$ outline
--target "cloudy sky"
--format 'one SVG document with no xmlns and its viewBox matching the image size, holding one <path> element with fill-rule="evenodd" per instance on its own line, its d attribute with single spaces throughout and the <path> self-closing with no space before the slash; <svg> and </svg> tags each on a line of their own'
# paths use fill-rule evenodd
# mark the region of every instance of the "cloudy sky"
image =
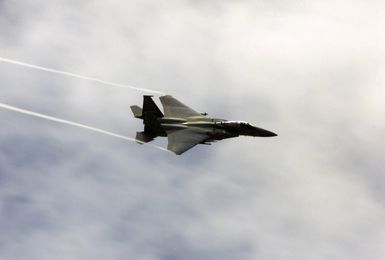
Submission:
<svg viewBox="0 0 385 260">
<path fill-rule="evenodd" d="M 280 134 L 275 138 L 241 138 L 226 140 L 211 146 L 199 146 L 181 156 L 70 126 L 31 117 L 2 109 L 0 115 L 0 259 L 136 259 L 140 260 L 213 259 L 291 259 L 295 260 L 348 259 L 377 260 L 385 258 L 385 86 L 385 1 L 338 1 L 262 0 L 255 1 L 145 0 L 64 0 L 26 0 L 20 1 L 0 0 L 0 56 L 171 94 L 195 109 L 215 117 L 247 121 Z M 132 117 L 129 105 L 142 103 L 143 92 L 105 86 L 96 83 L 7 64 L 0 63 L 0 102 L 98 127 L 129 136 L 142 129 L 142 123 Z M 156 140 L 154 144 L 166 146 L 166 140 Z"/>
</svg>

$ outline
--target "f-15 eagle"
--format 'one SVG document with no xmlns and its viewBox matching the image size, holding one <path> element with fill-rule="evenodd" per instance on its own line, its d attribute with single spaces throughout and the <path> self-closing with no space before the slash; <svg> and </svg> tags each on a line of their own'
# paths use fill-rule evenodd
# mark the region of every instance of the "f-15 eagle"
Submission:
<svg viewBox="0 0 385 260">
<path fill-rule="evenodd" d="M 163 106 L 164 112 L 159 109 L 153 100 L 151 96 L 145 95 L 143 101 L 143 109 L 135 105 L 130 107 L 135 117 L 143 120 L 144 128 L 144 132 L 137 132 L 136 137 L 137 142 L 141 144 L 149 142 L 159 136 L 164 137 L 168 137 L 168 145 L 167 149 L 179 155 L 199 144 L 208 144 L 223 139 L 237 137 L 241 135 L 259 137 L 270 137 L 277 136 L 277 134 L 261 128 L 256 127 L 244 121 L 231 121 L 220 119 L 207 117 L 207 113 L 199 113 L 179 101 L 170 95 L 161 96 L 160 100 Z"/>
</svg>

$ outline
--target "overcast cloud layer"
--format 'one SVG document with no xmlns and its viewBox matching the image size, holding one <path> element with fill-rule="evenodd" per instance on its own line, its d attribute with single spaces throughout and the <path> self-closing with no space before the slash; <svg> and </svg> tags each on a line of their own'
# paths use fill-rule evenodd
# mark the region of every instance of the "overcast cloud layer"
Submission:
<svg viewBox="0 0 385 260">
<path fill-rule="evenodd" d="M 136 259 L 140 260 L 213 259 L 333 260 L 348 259 L 385 260 L 385 144 L 385 35 L 385 3 L 381 1 L 168 1 L 126 1 L 112 0 L 74 1 L 1 0 L 0 5 L 0 56 L 107 80 L 170 93 L 195 109 L 215 117 L 248 121 L 279 134 L 276 138 L 242 138 L 226 140 L 211 146 L 199 146 L 180 156 L 80 129 L 0 109 L 0 259 Z M 103 86 L 96 83 L 0 63 L 0 102 L 75 121 L 131 136 L 142 128 L 141 122 L 132 117 L 129 105 L 142 103 L 142 92 Z M 157 140 L 155 144 L 166 145 L 166 140 Z"/>
</svg>

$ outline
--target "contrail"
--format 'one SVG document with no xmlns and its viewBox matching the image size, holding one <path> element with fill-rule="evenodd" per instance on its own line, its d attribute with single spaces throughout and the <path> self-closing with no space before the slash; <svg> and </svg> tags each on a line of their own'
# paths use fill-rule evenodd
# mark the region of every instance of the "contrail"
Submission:
<svg viewBox="0 0 385 260">
<path fill-rule="evenodd" d="M 133 86 L 116 83 L 106 81 L 91 77 L 81 75 L 69 72 L 53 69 L 35 65 L 18 61 L 6 58 L 0 57 L 0 61 L 3 62 L 17 65 L 34 69 L 63 75 L 77 78 L 96 82 L 106 85 L 124 88 L 132 89 L 145 92 L 154 93 L 162 95 L 166 94 L 164 93 L 159 91 L 143 88 L 135 87 Z"/>
<path fill-rule="evenodd" d="M 42 114 L 27 110 L 12 106 L 2 103 L 0 103 L 0 108 L 3 108 L 9 110 L 32 116 L 48 120 L 60 123 L 74 126 L 86 129 L 104 134 L 125 140 L 134 142 L 138 142 L 161 150 L 169 152 L 168 150 L 162 147 L 146 143 L 141 142 L 133 138 L 121 135 L 104 130 L 97 128 L 89 126 L 75 122 L 62 119 Z"/>
</svg>

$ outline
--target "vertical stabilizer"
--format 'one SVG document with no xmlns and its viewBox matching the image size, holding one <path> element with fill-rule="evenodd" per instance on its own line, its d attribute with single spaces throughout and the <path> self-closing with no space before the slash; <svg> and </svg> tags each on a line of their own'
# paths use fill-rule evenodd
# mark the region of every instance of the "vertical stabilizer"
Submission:
<svg viewBox="0 0 385 260">
<path fill-rule="evenodd" d="M 147 113 L 151 113 L 154 117 L 158 118 L 159 117 L 163 117 L 163 114 L 155 103 L 152 98 L 152 96 L 146 95 L 144 95 L 143 100 L 143 115 L 144 117 Z"/>
<path fill-rule="evenodd" d="M 131 110 L 135 117 L 143 120 L 144 128 L 144 132 L 137 132 L 136 139 L 138 143 L 146 143 L 151 141 L 158 136 L 167 136 L 167 134 L 163 128 L 160 123 L 160 118 L 162 118 L 163 114 L 154 101 L 153 102 L 152 96 L 144 95 L 143 100 L 143 109 L 136 105 L 130 106 Z"/>
<path fill-rule="evenodd" d="M 165 136 L 166 134 L 161 125 L 158 119 L 163 117 L 163 114 L 158 107 L 154 101 L 153 102 L 152 96 L 145 95 L 143 98 L 143 109 L 142 114 L 143 122 L 145 126 L 144 129 L 146 134 L 150 136 Z"/>
</svg>

